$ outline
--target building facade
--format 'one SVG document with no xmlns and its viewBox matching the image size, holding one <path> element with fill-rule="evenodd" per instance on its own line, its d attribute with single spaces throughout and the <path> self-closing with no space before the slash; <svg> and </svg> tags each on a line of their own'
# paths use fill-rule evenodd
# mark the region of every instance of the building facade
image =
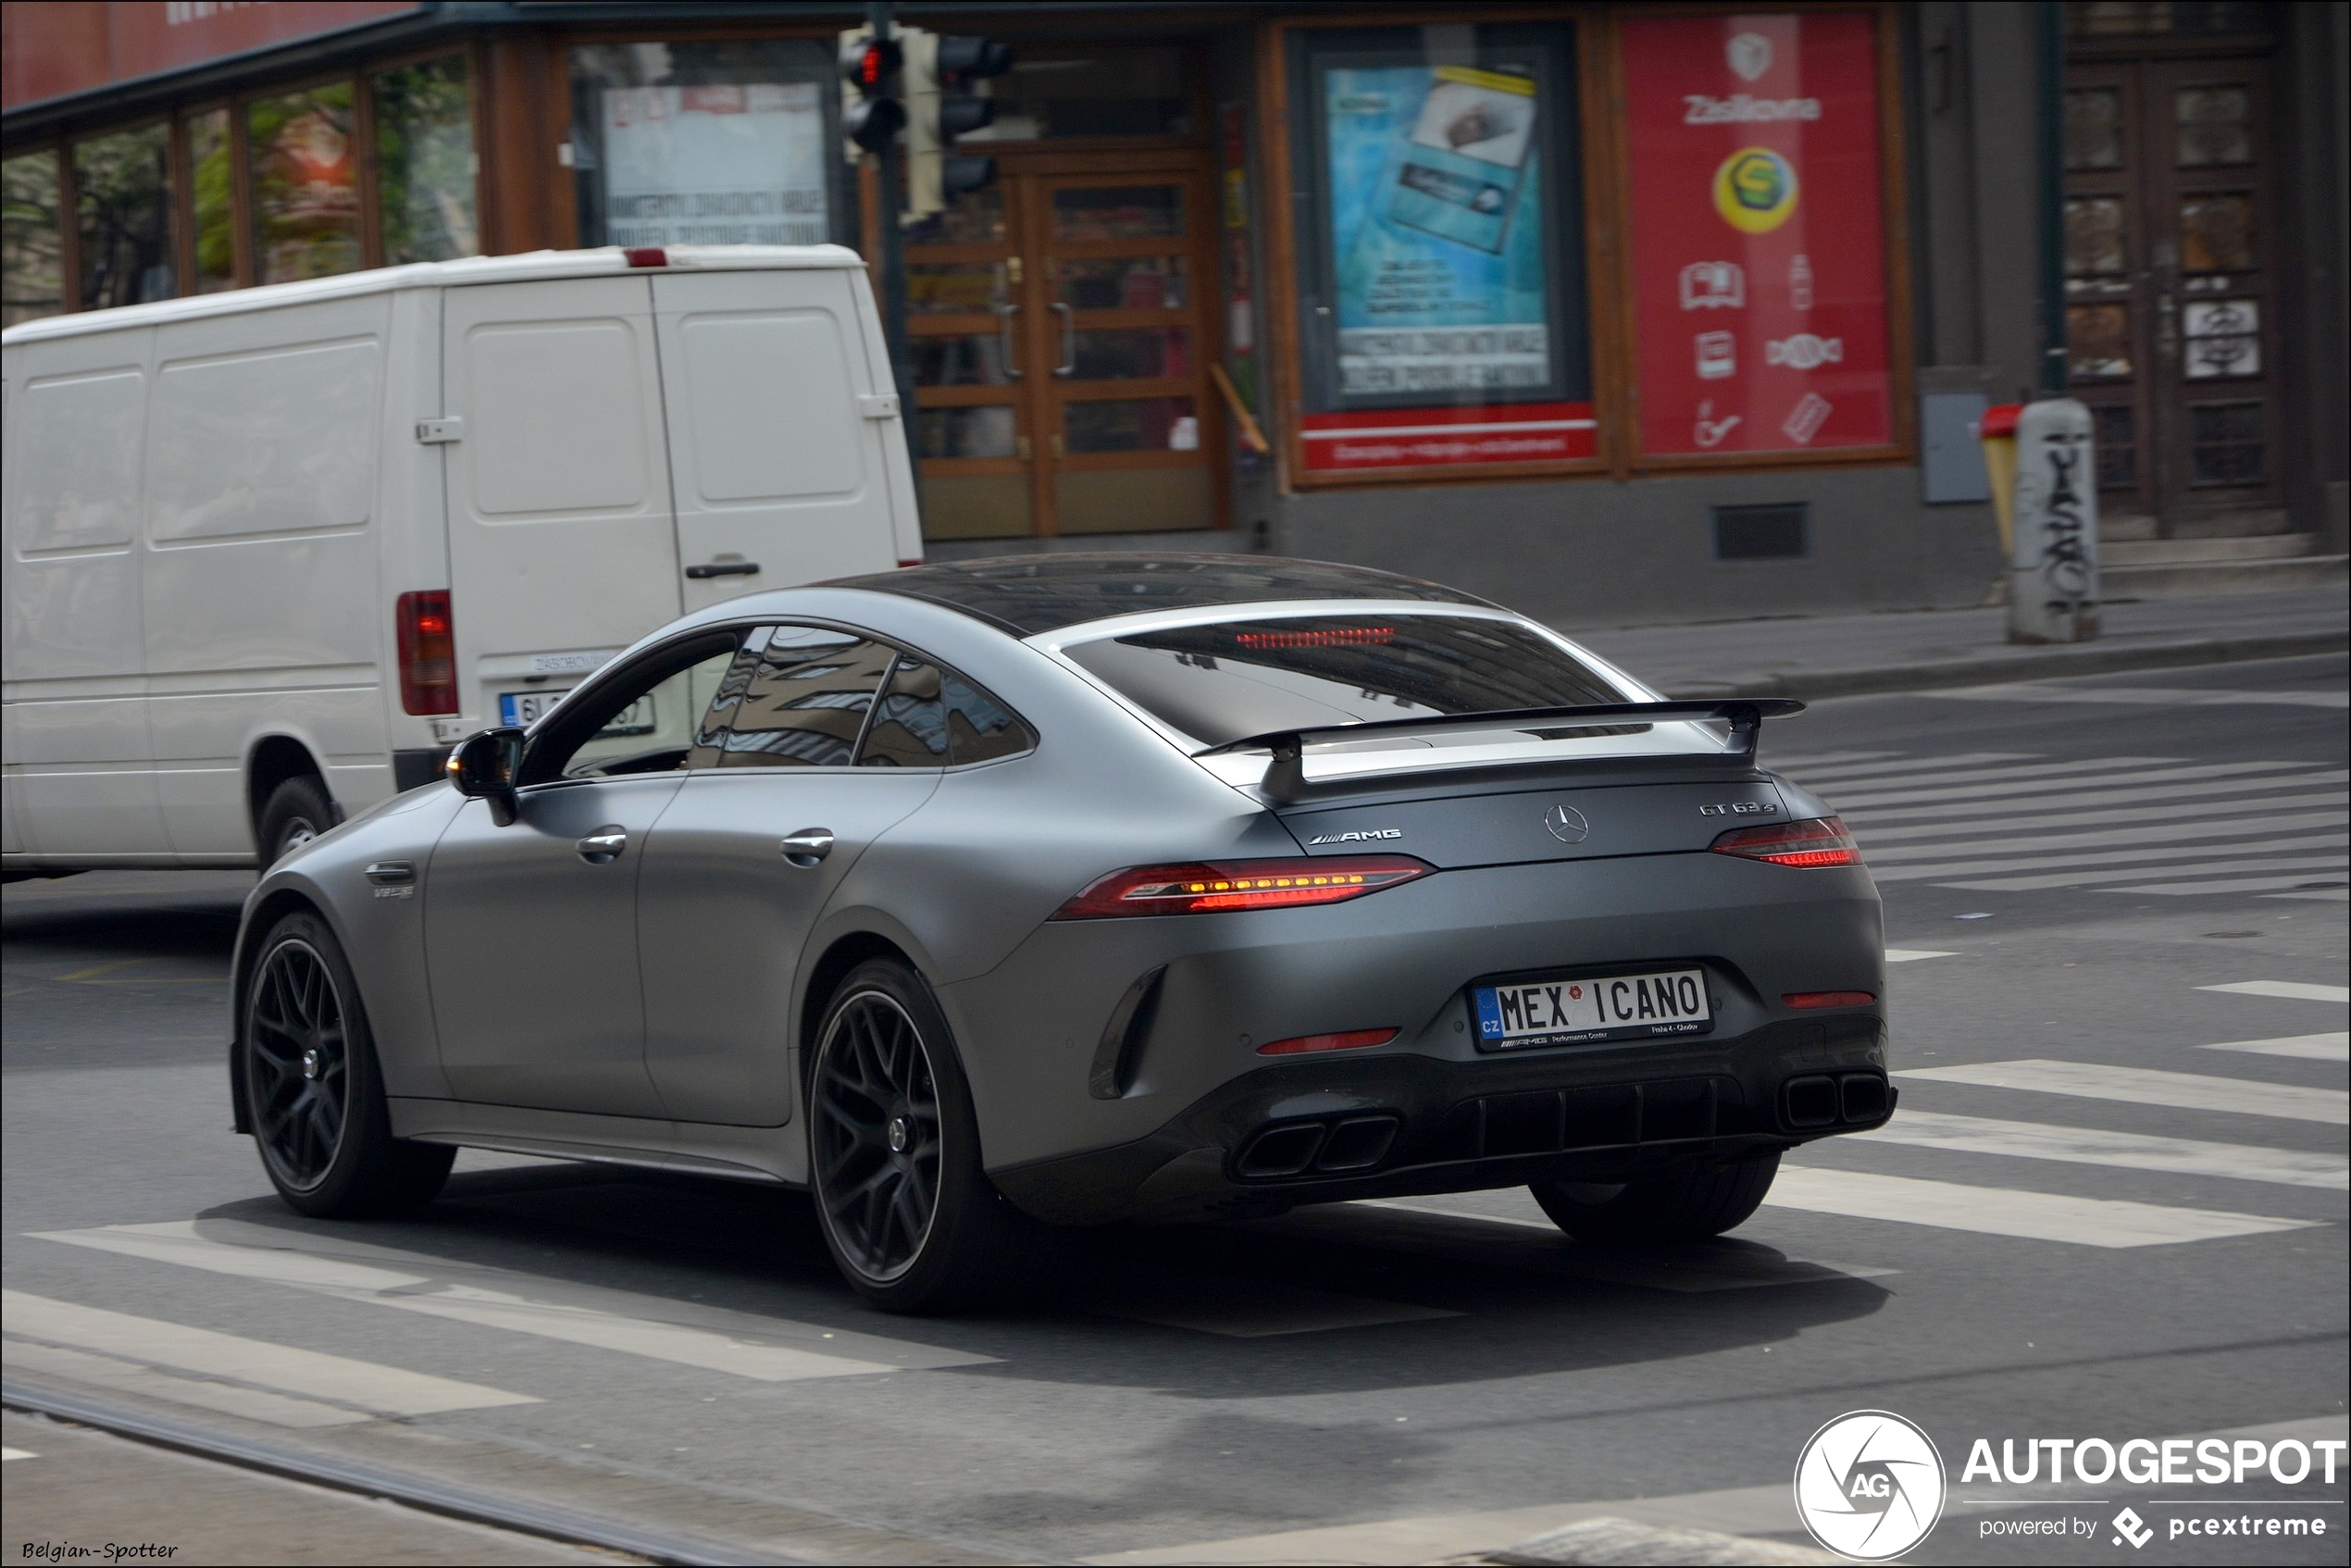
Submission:
<svg viewBox="0 0 2351 1568">
<path fill-rule="evenodd" d="M 2096 417 L 2106 536 L 2145 549 L 2221 535 L 2344 548 L 2345 6 L 2243 4 L 1337 5 L 899 5 L 900 24 L 996 36 L 1018 51 L 983 140 L 1000 178 L 904 233 L 925 531 L 932 557 L 1062 548 L 1266 549 L 1437 577 L 1565 624 L 1978 604 L 2000 569 L 1973 417 L 2050 383 L 2052 355 Z M 360 4 L 47 4 L 5 11 L 6 320 L 413 261 L 571 245 L 840 242 L 876 255 L 877 176 L 844 154 L 833 44 L 860 5 Z"/>
</svg>

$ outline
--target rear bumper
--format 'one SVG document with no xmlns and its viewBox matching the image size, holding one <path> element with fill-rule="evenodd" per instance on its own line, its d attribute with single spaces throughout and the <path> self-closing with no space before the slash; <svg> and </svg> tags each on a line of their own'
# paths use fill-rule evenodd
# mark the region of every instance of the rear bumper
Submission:
<svg viewBox="0 0 2351 1568">
<path fill-rule="evenodd" d="M 990 1172 L 998 1187 L 1025 1211 L 1057 1224 L 1230 1216 L 1281 1211 L 1296 1204 L 1511 1187 L 1549 1179 L 1619 1182 L 1679 1163 L 1751 1158 L 1834 1134 L 1885 1125 L 1893 1110 L 1882 1018 L 1856 1013 L 1825 1020 L 1777 1023 L 1736 1039 L 1666 1048 L 1647 1045 L 1468 1063 L 1412 1055 L 1287 1064 L 1250 1073 L 1201 1098 L 1148 1137 L 1118 1147 Z"/>
</svg>

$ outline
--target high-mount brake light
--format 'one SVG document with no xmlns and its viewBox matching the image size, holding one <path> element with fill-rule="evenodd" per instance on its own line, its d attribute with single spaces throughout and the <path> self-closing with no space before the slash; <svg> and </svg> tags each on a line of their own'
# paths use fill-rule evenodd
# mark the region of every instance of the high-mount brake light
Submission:
<svg viewBox="0 0 2351 1568">
<path fill-rule="evenodd" d="M 624 257 L 627 266 L 632 268 L 655 268 L 667 267 L 668 261 L 665 247 L 628 247 L 624 249 Z"/>
<path fill-rule="evenodd" d="M 1853 838 L 1839 817 L 1833 816 L 1731 829 L 1718 836 L 1709 847 L 1714 852 L 1801 868 L 1840 866 L 1860 864 L 1861 856 Z"/>
<path fill-rule="evenodd" d="M 396 598 L 397 658 L 403 706 L 406 713 L 416 716 L 452 714 L 459 712 L 450 596 L 447 590 L 406 591 Z"/>
<path fill-rule="evenodd" d="M 1051 918 L 1064 920 L 1251 910 L 1345 902 L 1428 875 L 1434 868 L 1421 861 L 1402 854 L 1178 864 L 1128 868 L 1103 877 L 1065 903 Z"/>
<path fill-rule="evenodd" d="M 1396 1039 L 1400 1030 L 1395 1027 L 1298 1037 L 1269 1042 L 1255 1049 L 1257 1054 L 1276 1055 L 1363 1049 L 1385 1044 Z"/>
<path fill-rule="evenodd" d="M 1287 649 L 1334 646 L 1384 645 L 1395 641 L 1394 628 L 1383 626 L 1262 632 L 1240 632 L 1234 634 L 1234 642 L 1240 647 L 1254 650 Z"/>
</svg>

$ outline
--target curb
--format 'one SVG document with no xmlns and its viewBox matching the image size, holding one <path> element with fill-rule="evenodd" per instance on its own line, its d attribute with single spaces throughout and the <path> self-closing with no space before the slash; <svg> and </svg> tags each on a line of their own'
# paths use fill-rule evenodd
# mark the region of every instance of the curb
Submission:
<svg viewBox="0 0 2351 1568">
<path fill-rule="evenodd" d="M 1673 698 L 1795 696 L 1809 699 L 1899 692 L 2052 678 L 2288 658 L 2344 652 L 2351 648 L 2351 631 L 2332 630 L 2324 632 L 2200 640 L 2146 645 L 2067 645 L 1979 657 L 1863 668 L 1788 672 L 1725 681 L 1682 681 L 1665 689 Z"/>
</svg>

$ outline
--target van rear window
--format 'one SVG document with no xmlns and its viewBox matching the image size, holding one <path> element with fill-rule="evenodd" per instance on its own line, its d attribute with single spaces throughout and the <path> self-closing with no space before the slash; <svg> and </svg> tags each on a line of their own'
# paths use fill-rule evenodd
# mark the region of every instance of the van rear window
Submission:
<svg viewBox="0 0 2351 1568">
<path fill-rule="evenodd" d="M 1530 628 L 1469 616 L 1287 616 L 1144 632 L 1066 646 L 1064 653 L 1085 669 L 1166 724 L 1212 746 L 1279 729 L 1497 710 L 1619 703 L 1629 699 L 1598 673 Z"/>
</svg>

